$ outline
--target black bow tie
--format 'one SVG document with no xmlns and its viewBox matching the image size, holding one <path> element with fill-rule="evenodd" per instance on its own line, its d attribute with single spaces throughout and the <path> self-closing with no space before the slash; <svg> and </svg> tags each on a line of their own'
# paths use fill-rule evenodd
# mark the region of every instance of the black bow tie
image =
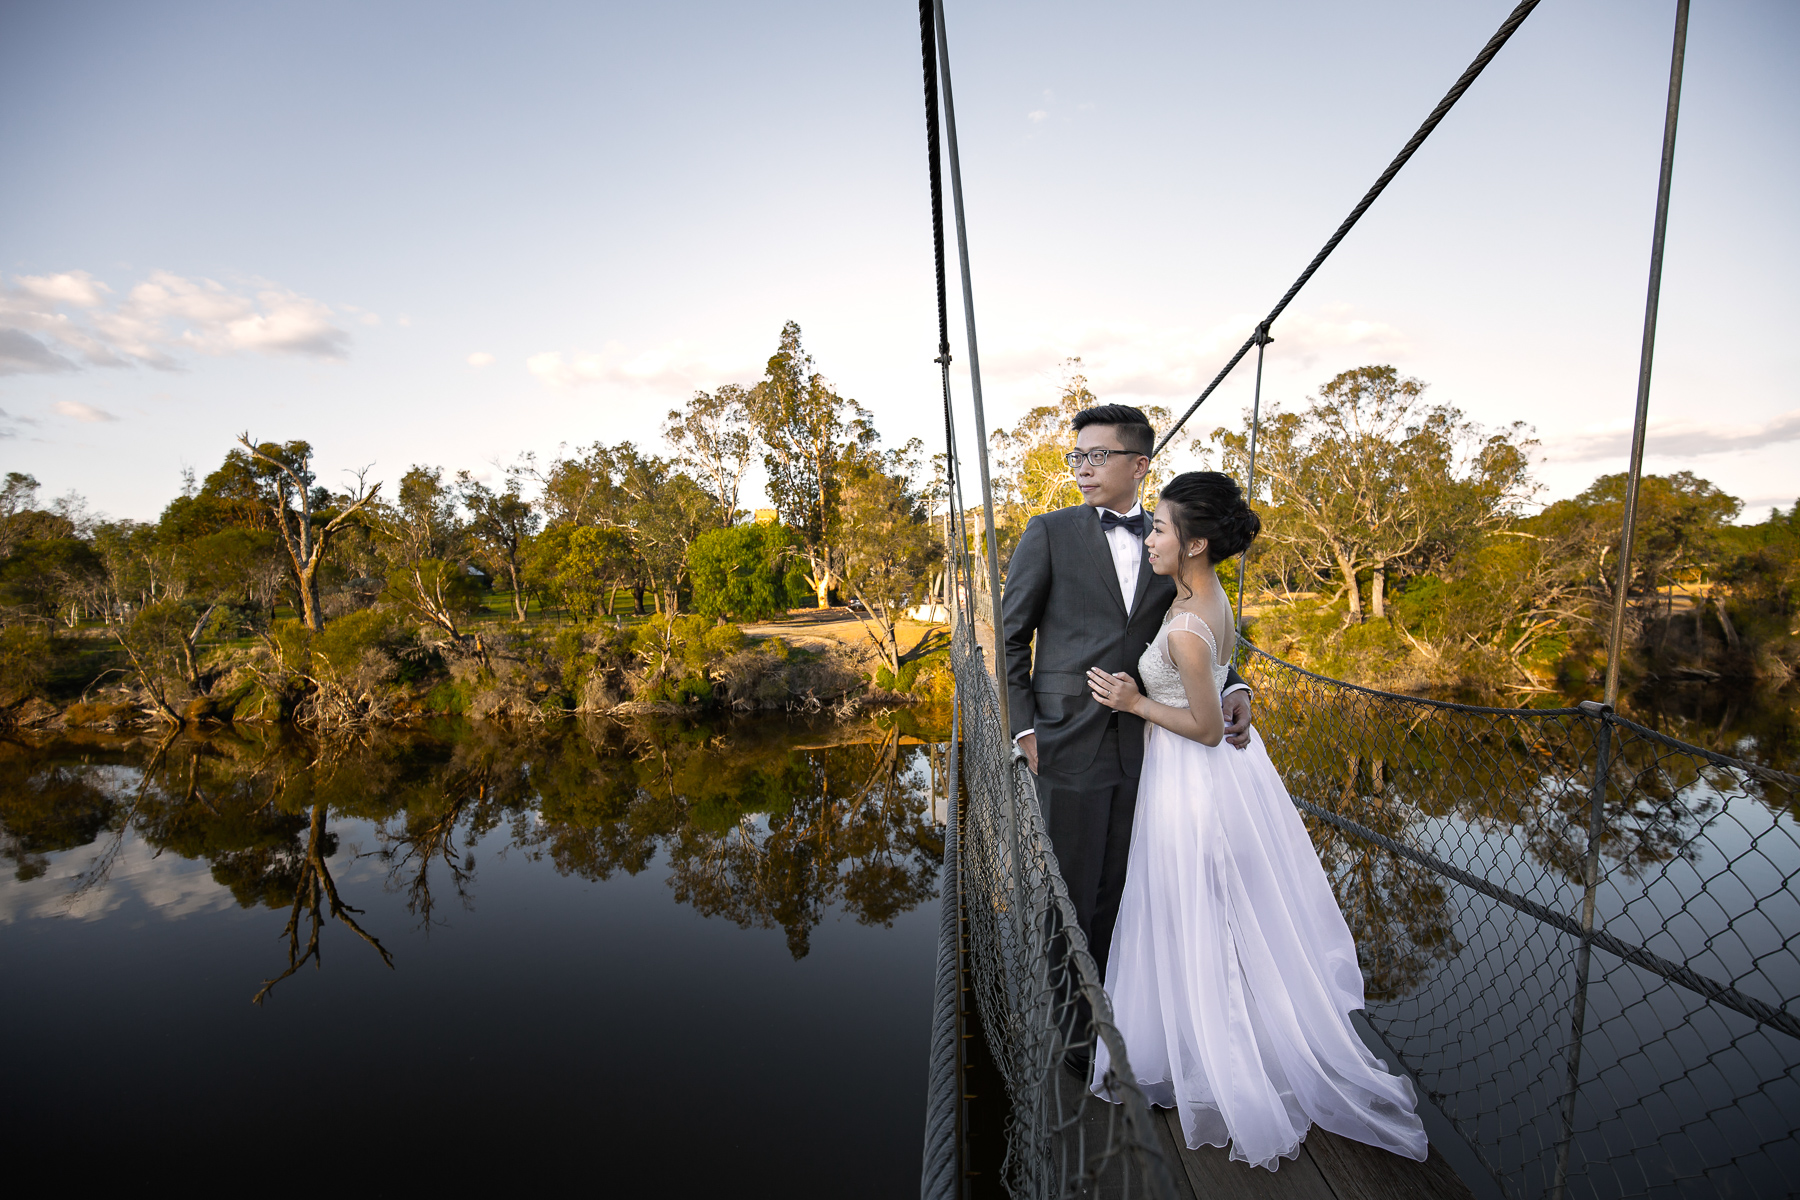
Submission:
<svg viewBox="0 0 1800 1200">
<path fill-rule="evenodd" d="M 1131 516 L 1124 516 L 1108 510 L 1101 510 L 1100 516 L 1103 532 L 1118 528 L 1124 528 L 1136 537 L 1142 538 L 1147 534 L 1148 514 L 1141 512 Z"/>
</svg>

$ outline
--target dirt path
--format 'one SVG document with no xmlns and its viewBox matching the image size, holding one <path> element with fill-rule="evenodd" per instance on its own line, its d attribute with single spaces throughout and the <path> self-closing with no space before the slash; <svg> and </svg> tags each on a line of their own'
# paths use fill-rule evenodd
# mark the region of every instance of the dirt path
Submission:
<svg viewBox="0 0 1800 1200">
<path fill-rule="evenodd" d="M 825 609 L 791 609 L 786 619 L 742 625 L 743 633 L 756 638 L 779 637 L 792 646 L 809 649 L 823 649 L 835 643 L 866 657 L 874 657 L 876 650 L 872 640 L 873 626 L 865 624 L 846 607 L 836 606 Z M 934 640 L 939 644 L 947 644 L 947 626 L 905 620 L 896 627 L 896 637 L 903 659 L 921 648 L 921 644 Z"/>
</svg>

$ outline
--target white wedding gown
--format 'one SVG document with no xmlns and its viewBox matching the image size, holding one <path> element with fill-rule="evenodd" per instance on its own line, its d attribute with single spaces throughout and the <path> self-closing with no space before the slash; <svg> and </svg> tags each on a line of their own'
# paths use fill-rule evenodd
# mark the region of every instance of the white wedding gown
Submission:
<svg viewBox="0 0 1800 1200">
<path fill-rule="evenodd" d="M 1273 1170 L 1295 1155 L 1311 1124 L 1422 1161 L 1428 1149 L 1411 1081 L 1389 1073 L 1354 1032 L 1347 1015 L 1365 1003 L 1355 946 L 1301 819 L 1256 732 L 1248 748 L 1210 747 L 1149 724 L 1126 877 L 1105 983 L 1133 1073 L 1152 1105 L 1177 1108 L 1188 1147 L 1231 1145 L 1230 1158 Z M 1166 649 L 1170 633 L 1183 630 L 1203 638 L 1218 663 L 1217 645 L 1204 621 L 1183 612 L 1165 624 L 1138 664 L 1149 699 L 1186 708 L 1186 692 Z M 1109 1058 L 1102 1044 L 1095 1054 L 1093 1090 L 1104 1097 Z M 1225 667 L 1215 666 L 1214 686 L 1223 687 Z"/>
</svg>

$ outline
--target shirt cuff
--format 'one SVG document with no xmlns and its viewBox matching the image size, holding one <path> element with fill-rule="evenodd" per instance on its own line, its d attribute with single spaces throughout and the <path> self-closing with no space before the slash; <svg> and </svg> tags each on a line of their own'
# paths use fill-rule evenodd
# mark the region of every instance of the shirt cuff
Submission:
<svg viewBox="0 0 1800 1200">
<path fill-rule="evenodd" d="M 1240 682 L 1226 687 L 1221 694 L 1222 697 L 1227 696 L 1238 690 L 1242 690 L 1248 692 L 1252 690 L 1248 684 Z"/>
<path fill-rule="evenodd" d="M 1015 735 L 1012 740 L 1015 745 L 1025 736 L 1036 733 L 1034 728 L 1029 728 Z"/>
</svg>

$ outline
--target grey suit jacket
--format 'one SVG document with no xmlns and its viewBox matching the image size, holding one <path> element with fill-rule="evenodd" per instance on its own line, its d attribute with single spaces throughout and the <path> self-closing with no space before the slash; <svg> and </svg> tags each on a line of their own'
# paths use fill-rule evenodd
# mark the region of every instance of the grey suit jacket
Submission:
<svg viewBox="0 0 1800 1200">
<path fill-rule="evenodd" d="M 1133 607 L 1126 613 L 1113 560 L 1095 507 L 1080 504 L 1033 517 L 1011 558 L 1004 588 L 1004 622 L 1012 735 L 1031 729 L 1036 731 L 1040 769 L 1066 773 L 1081 773 L 1093 764 L 1113 711 L 1092 699 L 1085 680 L 1089 668 L 1128 673 L 1139 683 L 1137 662 L 1158 631 L 1176 592 L 1174 582 L 1153 572 L 1146 556 L 1141 561 Z M 1132 777 L 1138 773 L 1143 751 L 1143 720 L 1120 713 L 1121 764 Z M 1227 686 L 1240 682 L 1234 670 Z"/>
</svg>

